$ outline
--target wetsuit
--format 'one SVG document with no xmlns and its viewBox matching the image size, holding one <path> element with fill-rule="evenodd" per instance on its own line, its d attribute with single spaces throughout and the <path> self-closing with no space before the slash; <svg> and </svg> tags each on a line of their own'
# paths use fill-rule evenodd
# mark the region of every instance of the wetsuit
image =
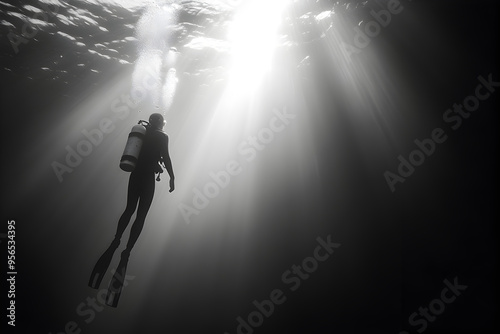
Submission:
<svg viewBox="0 0 500 334">
<path fill-rule="evenodd" d="M 148 127 L 145 136 L 137 164 L 129 179 L 127 202 L 126 208 L 119 220 L 115 239 L 120 239 L 132 216 L 139 202 L 136 219 L 131 229 L 129 240 L 127 244 L 126 250 L 130 251 L 134 245 L 143 227 L 145 219 L 153 199 L 155 187 L 155 172 L 160 168 L 159 162 L 162 157 L 170 165 L 170 158 L 168 152 L 168 136 L 162 131 Z"/>
</svg>

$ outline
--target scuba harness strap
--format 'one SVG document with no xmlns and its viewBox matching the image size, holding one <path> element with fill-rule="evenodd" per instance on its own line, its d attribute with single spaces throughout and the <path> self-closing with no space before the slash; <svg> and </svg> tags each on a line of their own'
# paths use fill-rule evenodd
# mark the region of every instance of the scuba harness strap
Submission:
<svg viewBox="0 0 500 334">
<path fill-rule="evenodd" d="M 155 166 L 155 171 L 154 171 L 157 176 L 156 181 L 161 181 L 160 175 L 163 173 L 163 168 L 167 169 L 166 168 L 165 164 L 162 158 L 160 156 L 160 159 Z M 143 120 L 141 120 L 137 123 L 141 125 L 143 125 L 148 131 L 151 127 L 151 126 L 150 122 Z"/>
</svg>

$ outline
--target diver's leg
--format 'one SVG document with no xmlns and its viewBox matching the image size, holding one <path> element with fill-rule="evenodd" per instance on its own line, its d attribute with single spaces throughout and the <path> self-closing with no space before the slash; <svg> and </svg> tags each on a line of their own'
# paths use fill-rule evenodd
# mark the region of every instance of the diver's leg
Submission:
<svg viewBox="0 0 500 334">
<path fill-rule="evenodd" d="M 131 229 L 129 239 L 125 250 L 123 251 L 122 256 L 128 256 L 135 244 L 142 230 L 145 220 L 147 214 L 151 205 L 153 199 L 155 187 L 155 182 L 154 173 L 150 173 L 144 177 L 143 182 L 141 189 L 138 209 L 136 218 Z"/>
<path fill-rule="evenodd" d="M 140 179 L 137 174 L 132 173 L 130 176 L 129 181 L 126 207 L 124 211 L 119 220 L 114 242 L 119 241 L 123 234 L 130 221 L 131 217 L 136 209 L 139 198 L 140 190 Z"/>
<path fill-rule="evenodd" d="M 115 251 L 118 248 L 122 234 L 127 226 L 134 211 L 137 205 L 139 194 L 140 184 L 135 174 L 131 174 L 129 181 L 127 199 L 127 205 L 125 210 L 120 218 L 116 234 L 111 244 L 99 259 L 94 267 L 89 280 L 89 286 L 93 288 L 98 289 L 103 278 L 109 266 Z"/>
</svg>

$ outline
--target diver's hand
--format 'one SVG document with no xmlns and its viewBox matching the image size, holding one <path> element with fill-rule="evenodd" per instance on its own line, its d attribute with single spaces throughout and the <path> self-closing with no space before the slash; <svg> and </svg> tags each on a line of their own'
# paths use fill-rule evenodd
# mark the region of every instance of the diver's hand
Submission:
<svg viewBox="0 0 500 334">
<path fill-rule="evenodd" d="M 170 189 L 169 191 L 170 193 L 174 191 L 175 187 L 174 182 L 174 178 L 170 178 L 170 183 L 169 181 Z"/>
</svg>

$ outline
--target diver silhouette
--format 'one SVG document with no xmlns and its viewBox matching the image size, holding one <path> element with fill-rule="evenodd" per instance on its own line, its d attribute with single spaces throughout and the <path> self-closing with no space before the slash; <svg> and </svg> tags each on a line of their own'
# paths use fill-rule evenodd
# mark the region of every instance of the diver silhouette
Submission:
<svg viewBox="0 0 500 334">
<path fill-rule="evenodd" d="M 106 304 L 113 307 L 117 306 L 123 285 L 130 253 L 136 242 L 143 228 L 145 220 L 153 199 L 155 188 L 155 173 L 159 173 L 156 181 L 160 181 L 159 174 L 163 172 L 160 163 L 164 166 L 170 177 L 170 192 L 174 191 L 174 174 L 168 148 L 168 136 L 162 129 L 166 123 L 162 115 L 154 112 L 149 118 L 140 153 L 137 160 L 135 168 L 130 174 L 126 207 L 119 220 L 115 236 L 111 244 L 99 259 L 92 272 L 89 282 L 90 287 L 98 289 L 114 254 L 120 243 L 121 238 L 133 214 L 137 210 L 136 218 L 131 228 L 129 238 L 126 247 L 121 254 L 121 260 L 109 284 Z"/>
</svg>

